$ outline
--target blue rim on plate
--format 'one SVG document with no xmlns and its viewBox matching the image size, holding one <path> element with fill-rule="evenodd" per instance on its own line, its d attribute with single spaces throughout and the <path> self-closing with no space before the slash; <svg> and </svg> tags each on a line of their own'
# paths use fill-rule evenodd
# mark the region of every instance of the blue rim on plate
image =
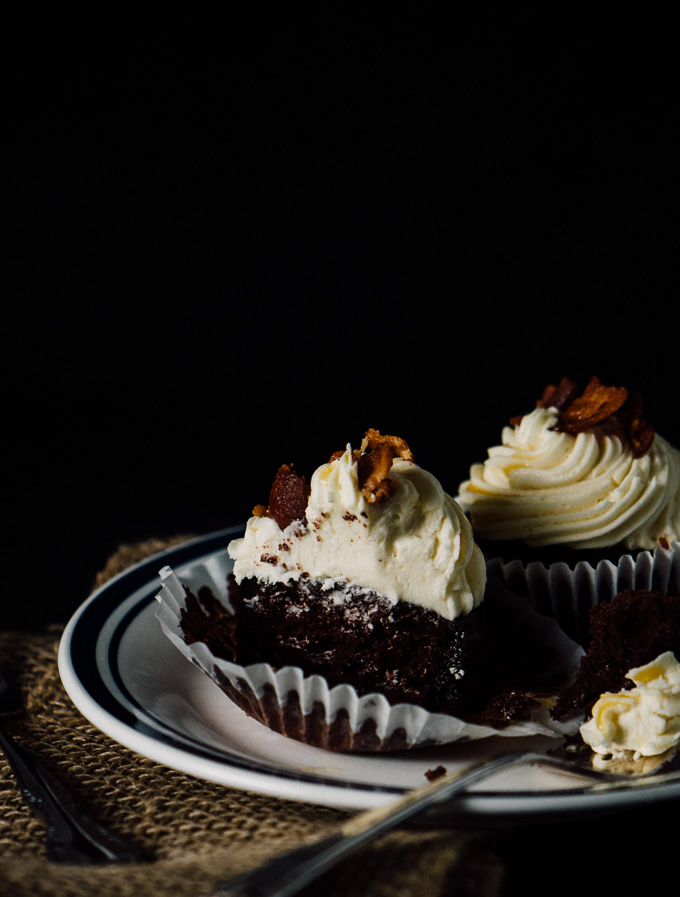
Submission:
<svg viewBox="0 0 680 897">
<path fill-rule="evenodd" d="M 270 739 L 282 739 L 289 756 L 280 763 L 255 751 L 244 751 L 213 738 L 208 742 L 140 701 L 126 685 L 124 641 L 134 637 L 156 639 L 164 652 L 169 644 L 154 616 L 161 567 L 170 566 L 175 570 L 225 550 L 228 541 L 244 532 L 241 525 L 205 535 L 155 554 L 120 573 L 92 594 L 69 620 L 59 645 L 59 670 L 66 692 L 85 718 L 116 741 L 143 756 L 199 778 L 263 794 L 348 809 L 362 809 L 386 803 L 412 785 L 382 768 L 393 760 L 385 755 L 342 756 L 348 770 L 339 776 L 324 775 L 323 764 L 332 765 L 325 751 L 296 745 L 245 717 L 224 695 L 225 708 L 235 715 L 235 726 L 255 726 Z M 655 782 L 620 791 L 600 792 L 588 785 L 535 791 L 523 788 L 493 791 L 482 787 L 459 798 L 450 814 L 457 818 L 477 815 L 511 817 L 606 811 L 638 802 L 680 797 L 680 775 L 676 782 Z M 325 758 L 318 768 L 289 760 L 294 749 L 319 752 Z M 407 763 L 416 763 L 426 754 L 417 749 L 407 753 Z M 363 764 L 362 775 L 353 775 L 353 764 Z M 382 775 L 366 775 L 366 769 L 381 769 Z M 177 663 L 189 663 L 178 654 Z M 200 672 L 207 686 L 212 683 Z"/>
</svg>

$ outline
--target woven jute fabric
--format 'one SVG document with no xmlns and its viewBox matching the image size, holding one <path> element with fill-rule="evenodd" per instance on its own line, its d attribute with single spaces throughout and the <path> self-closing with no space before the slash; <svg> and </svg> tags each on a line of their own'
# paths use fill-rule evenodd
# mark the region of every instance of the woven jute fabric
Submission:
<svg viewBox="0 0 680 897">
<path fill-rule="evenodd" d="M 151 858 L 144 863 L 67 865 L 46 860 L 44 845 L 45 823 L 24 803 L 5 757 L 0 752 L 0 895 L 32 895 L 146 897 L 165 895 L 196 897 L 209 894 L 215 885 L 282 850 L 299 845 L 347 816 L 344 811 L 240 790 L 210 783 L 165 767 L 118 744 L 87 721 L 74 706 L 61 684 L 56 660 L 62 628 L 54 625 L 39 633 L 0 632 L 0 667 L 19 689 L 25 704 L 25 714 L 4 723 L 9 733 L 65 782 L 82 807 L 98 820 L 146 848 Z M 448 894 L 494 897 L 502 888 L 503 866 L 485 832 L 466 828 L 403 827 L 382 837 L 303 890 L 304 895 L 386 897 L 437 897 Z M 154 540 L 140 544 L 122 546 L 97 577 L 96 586 L 167 544 Z"/>
</svg>

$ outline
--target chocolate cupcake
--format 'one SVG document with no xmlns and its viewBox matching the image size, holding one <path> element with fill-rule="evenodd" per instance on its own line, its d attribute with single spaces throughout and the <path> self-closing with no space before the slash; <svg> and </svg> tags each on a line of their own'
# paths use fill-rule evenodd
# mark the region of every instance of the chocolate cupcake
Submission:
<svg viewBox="0 0 680 897">
<path fill-rule="evenodd" d="M 590 613 L 590 644 L 573 681 L 562 689 L 551 712 L 556 719 L 583 712 L 587 718 L 580 727 L 581 739 L 597 753 L 624 757 L 629 754 L 655 756 L 675 747 L 680 738 L 680 598 L 660 591 L 624 590 L 611 601 L 594 606 Z"/>
<path fill-rule="evenodd" d="M 581 393 L 576 382 L 567 378 L 545 390 L 532 411 L 514 419 L 503 429 L 500 444 L 489 449 L 486 461 L 471 466 L 469 478 L 459 485 L 457 500 L 468 516 L 485 555 L 489 576 L 500 577 L 513 592 L 528 596 L 539 610 L 556 615 L 570 636 L 585 644 L 588 640 L 587 620 L 590 607 L 627 588 L 677 590 L 680 586 L 680 452 L 659 435 L 644 417 L 641 398 L 624 387 L 608 387 L 593 376 Z"/>
<path fill-rule="evenodd" d="M 627 677 L 631 669 L 648 664 L 664 653 L 672 652 L 680 659 L 680 596 L 658 591 L 627 589 L 616 595 L 612 601 L 595 605 L 589 613 L 590 642 L 588 650 L 583 657 L 573 682 L 562 688 L 552 712 L 557 719 L 579 710 L 589 713 L 596 700 L 604 693 L 612 693 L 632 688 L 633 684 Z"/>
<path fill-rule="evenodd" d="M 216 575 L 182 584 L 170 569 L 163 572 L 159 615 L 167 633 L 243 710 L 270 728 L 309 744 L 340 750 L 390 750 L 497 734 L 497 728 L 475 721 L 498 687 L 526 674 L 527 653 L 511 640 L 501 613 L 485 597 L 486 573 L 484 560 L 466 516 L 433 475 L 418 466 L 404 440 L 369 430 L 357 452 L 349 445 L 315 470 L 309 483 L 288 464 L 276 473 L 267 505 L 256 506 L 242 537 L 228 543 L 223 584 Z M 536 719 L 527 700 L 521 714 L 503 721 L 503 734 L 553 733 L 542 703 L 535 701 Z"/>
</svg>

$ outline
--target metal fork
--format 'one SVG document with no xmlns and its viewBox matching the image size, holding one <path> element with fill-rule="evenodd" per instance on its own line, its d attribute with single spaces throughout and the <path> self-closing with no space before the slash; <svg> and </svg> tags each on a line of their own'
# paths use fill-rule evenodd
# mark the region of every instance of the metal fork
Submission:
<svg viewBox="0 0 680 897">
<path fill-rule="evenodd" d="M 680 764 L 680 757 L 675 748 L 655 757 L 617 759 L 596 755 L 587 747 L 574 742 L 561 745 L 547 753 L 525 752 L 508 753 L 442 776 L 432 782 L 408 792 L 403 796 L 385 806 L 370 809 L 351 818 L 332 831 L 303 846 L 281 854 L 260 866 L 210 890 L 205 897 L 290 897 L 351 853 L 418 813 L 445 802 L 469 786 L 509 766 L 521 764 L 542 764 L 581 774 L 600 781 L 598 789 L 622 788 L 665 771 L 670 781 L 680 775 L 669 771 Z"/>
<path fill-rule="evenodd" d="M 62 782 L 45 768 L 12 738 L 5 728 L 0 723 L 0 746 L 14 774 L 25 802 L 45 820 L 47 827 L 45 847 L 48 859 L 55 862 L 72 863 L 129 862 L 148 859 L 143 850 L 115 833 L 109 831 L 78 808 L 73 798 Z M 19 715 L 24 711 L 17 693 L 10 686 L 4 675 L 0 671 L 0 720 Z"/>
</svg>

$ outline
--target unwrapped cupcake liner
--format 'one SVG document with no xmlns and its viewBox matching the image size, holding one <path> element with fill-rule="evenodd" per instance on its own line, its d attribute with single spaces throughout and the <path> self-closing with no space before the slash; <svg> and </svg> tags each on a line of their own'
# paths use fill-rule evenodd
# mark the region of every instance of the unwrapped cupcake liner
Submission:
<svg viewBox="0 0 680 897">
<path fill-rule="evenodd" d="M 653 551 L 644 550 L 636 554 L 625 554 L 615 563 L 609 560 L 602 560 L 596 565 L 582 561 L 571 567 L 566 562 L 558 562 L 547 565 L 539 561 L 524 562 L 519 560 L 509 560 L 498 557 L 487 560 L 488 577 L 499 579 L 510 592 L 526 597 L 537 612 L 554 617 L 568 636 L 583 645 L 589 642 L 589 616 L 591 608 L 599 603 L 612 600 L 618 593 L 627 589 L 661 591 L 670 594 L 680 594 L 680 542 L 675 541 L 667 549 L 659 547 Z"/>
<path fill-rule="evenodd" d="M 180 578 L 168 565 L 161 570 L 156 615 L 164 633 L 183 655 L 202 670 L 223 693 L 249 716 L 282 735 L 313 746 L 330 750 L 363 752 L 392 751 L 500 736 L 510 737 L 545 736 L 560 738 L 576 731 L 579 721 L 558 722 L 550 719 L 547 709 L 538 710 L 535 719 L 513 723 L 502 728 L 467 722 L 454 716 L 430 712 L 419 706 L 406 703 L 392 705 L 380 694 L 359 695 L 351 684 L 330 685 L 319 675 L 306 676 L 300 668 L 290 666 L 278 669 L 264 663 L 243 666 L 214 656 L 203 642 L 186 643 L 181 626 L 181 617 L 186 598 L 185 586 L 195 594 L 205 585 L 229 609 L 226 582 L 231 563 L 225 551 L 212 557 L 208 563 L 201 561 L 182 569 Z M 581 655 L 577 645 L 574 657 L 560 647 L 566 665 L 575 670 Z"/>
</svg>

